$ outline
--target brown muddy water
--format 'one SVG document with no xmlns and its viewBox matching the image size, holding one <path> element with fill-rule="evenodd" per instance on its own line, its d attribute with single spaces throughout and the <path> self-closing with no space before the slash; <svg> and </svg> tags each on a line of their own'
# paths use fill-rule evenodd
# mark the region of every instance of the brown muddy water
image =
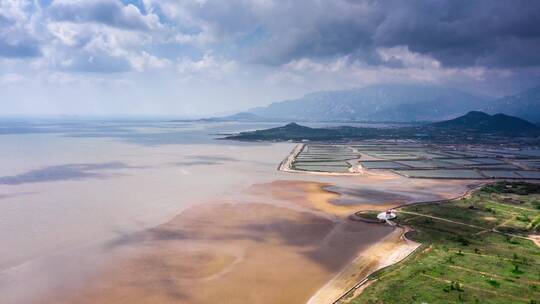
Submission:
<svg viewBox="0 0 540 304">
<path fill-rule="evenodd" d="M 414 180 L 392 175 L 355 177 L 338 177 L 283 173 L 275 169 L 293 148 L 293 144 L 250 144 L 213 140 L 213 133 L 269 127 L 249 124 L 197 124 L 166 122 L 94 122 L 12 122 L 0 124 L 0 251 L 0 303 L 303 303 L 359 253 L 391 232 L 390 228 L 347 221 L 346 215 L 363 208 L 385 208 L 399 203 L 452 197 L 466 190 L 465 182 Z"/>
</svg>

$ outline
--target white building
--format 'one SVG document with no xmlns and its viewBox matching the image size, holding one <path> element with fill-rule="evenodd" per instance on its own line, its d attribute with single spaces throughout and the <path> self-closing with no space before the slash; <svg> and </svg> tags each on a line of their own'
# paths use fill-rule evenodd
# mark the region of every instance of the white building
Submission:
<svg viewBox="0 0 540 304">
<path fill-rule="evenodd" d="M 396 218 L 397 215 L 396 214 L 394 210 L 387 210 L 387 211 L 379 213 L 377 216 L 378 219 L 381 220 L 390 220 Z"/>
</svg>

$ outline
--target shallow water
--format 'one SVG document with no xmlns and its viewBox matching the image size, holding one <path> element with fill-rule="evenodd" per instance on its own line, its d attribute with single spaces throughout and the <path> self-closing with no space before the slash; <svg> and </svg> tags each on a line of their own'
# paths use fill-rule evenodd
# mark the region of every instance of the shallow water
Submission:
<svg viewBox="0 0 540 304">
<path fill-rule="evenodd" d="M 409 186 L 407 178 L 397 177 L 387 180 L 366 180 L 355 178 L 326 177 L 278 172 L 276 168 L 292 149 L 294 144 L 242 143 L 215 139 L 217 133 L 227 133 L 271 127 L 278 124 L 228 123 L 192 123 L 141 121 L 116 122 L 84 121 L 45 121 L 0 122 L 0 240 L 1 244 L 0 265 L 0 303 L 33 303 L 71 284 L 82 284 L 110 258 L 108 243 L 129 238 L 133 235 L 168 221 L 191 206 L 211 202 L 284 203 L 274 196 L 254 196 L 247 191 L 252 185 L 270 183 L 277 180 L 301 180 L 330 182 L 340 186 L 346 195 L 342 203 L 355 208 L 355 194 L 357 206 L 370 201 L 379 192 L 346 192 L 344 187 L 381 191 L 393 187 L 399 188 L 399 196 L 388 194 L 384 200 L 401 199 L 406 189 L 412 192 L 427 191 L 419 184 Z M 462 185 L 447 188 L 449 193 L 461 190 Z M 415 195 L 407 195 L 411 201 Z M 429 189 L 430 194 L 439 195 Z"/>
<path fill-rule="evenodd" d="M 75 252 L 101 241 L 155 226 L 168 220 L 190 205 L 223 198 L 228 195 L 240 199 L 237 194 L 252 182 L 273 180 L 279 173 L 274 169 L 291 148 L 291 144 L 247 144 L 214 140 L 212 133 L 221 130 L 229 132 L 255 128 L 250 124 L 193 124 L 181 123 L 129 122 L 25 123 L 15 124 L 11 122 L 2 124 L 0 140 L 0 239 L 2 246 L 0 257 L 0 298 L 17 289 L 15 285 L 27 275 L 36 277 L 38 272 L 45 272 L 44 278 L 54 281 L 55 271 L 43 266 L 45 260 L 53 260 L 58 255 L 76 256 Z"/>
</svg>

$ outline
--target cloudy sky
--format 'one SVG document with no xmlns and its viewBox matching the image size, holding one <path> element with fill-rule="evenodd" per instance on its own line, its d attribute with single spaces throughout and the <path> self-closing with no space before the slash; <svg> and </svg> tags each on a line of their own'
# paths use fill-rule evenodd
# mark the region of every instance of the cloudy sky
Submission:
<svg viewBox="0 0 540 304">
<path fill-rule="evenodd" d="M 0 0 L 0 115 L 24 114 L 133 115 L 166 115 L 195 116 L 229 112 L 300 96 L 307 92 L 358 87 L 380 83 L 431 83 L 494 96 L 508 94 L 540 84 L 540 1 L 471 0 L 391 1 L 335 0 L 29 0 Z"/>
</svg>

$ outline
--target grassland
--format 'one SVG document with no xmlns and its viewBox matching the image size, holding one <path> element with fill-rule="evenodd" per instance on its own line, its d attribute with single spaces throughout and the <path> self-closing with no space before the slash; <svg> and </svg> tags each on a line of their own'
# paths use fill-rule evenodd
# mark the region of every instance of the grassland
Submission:
<svg viewBox="0 0 540 304">
<path fill-rule="evenodd" d="M 398 210 L 398 224 L 410 226 L 415 230 L 408 237 L 423 244 L 416 252 L 403 261 L 372 275 L 370 285 L 359 295 L 351 294 L 347 301 L 351 303 L 531 303 L 540 303 L 540 248 L 527 238 L 530 234 L 540 234 L 540 185 L 506 182 L 486 186 L 469 197 L 440 204 L 429 204 L 404 207 Z"/>
</svg>

